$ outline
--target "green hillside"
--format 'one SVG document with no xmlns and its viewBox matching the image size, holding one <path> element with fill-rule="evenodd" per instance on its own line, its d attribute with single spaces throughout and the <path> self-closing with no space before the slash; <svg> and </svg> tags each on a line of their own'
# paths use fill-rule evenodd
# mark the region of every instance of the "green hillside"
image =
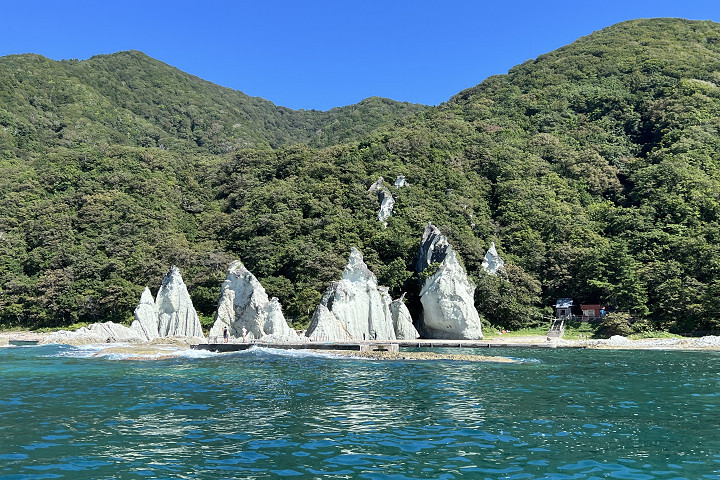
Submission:
<svg viewBox="0 0 720 480">
<path fill-rule="evenodd" d="M 0 324 L 36 326 L 100 320 L 128 320 L 145 284 L 155 288 L 171 263 L 180 266 L 199 311 L 211 316 L 228 261 L 239 257 L 299 325 L 307 322 L 325 286 L 340 274 L 351 246 L 359 247 L 371 268 L 396 298 L 405 290 L 412 312 L 418 315 L 417 276 L 410 270 L 424 225 L 431 220 L 451 239 L 477 286 L 476 305 L 488 324 L 510 328 L 535 324 L 557 297 L 572 297 L 581 302 L 602 303 L 635 319 L 635 330 L 659 328 L 681 332 L 720 331 L 720 140 L 720 24 L 672 19 L 628 21 L 597 32 L 459 93 L 445 104 L 431 108 L 373 98 L 356 105 L 324 112 L 294 111 L 207 83 L 133 51 L 81 61 L 54 62 L 35 55 L 0 58 Z M 389 182 L 403 174 L 411 186 L 392 190 L 397 202 L 386 229 L 377 222 L 378 200 L 366 190 L 381 175 Z M 505 276 L 484 276 L 479 265 L 492 240 L 507 263 Z"/>
</svg>

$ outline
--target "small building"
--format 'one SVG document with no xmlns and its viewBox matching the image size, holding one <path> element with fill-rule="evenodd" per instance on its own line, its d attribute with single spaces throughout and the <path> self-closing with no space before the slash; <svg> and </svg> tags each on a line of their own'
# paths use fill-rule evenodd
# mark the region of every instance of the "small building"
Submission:
<svg viewBox="0 0 720 480">
<path fill-rule="evenodd" d="M 605 308 L 599 304 L 581 304 L 582 316 L 583 321 L 593 320 L 598 319 L 604 317 L 605 313 Z"/>
<path fill-rule="evenodd" d="M 557 300 L 555 307 L 555 318 L 564 318 L 573 315 L 573 306 L 574 306 L 572 298 L 562 298 Z"/>
</svg>

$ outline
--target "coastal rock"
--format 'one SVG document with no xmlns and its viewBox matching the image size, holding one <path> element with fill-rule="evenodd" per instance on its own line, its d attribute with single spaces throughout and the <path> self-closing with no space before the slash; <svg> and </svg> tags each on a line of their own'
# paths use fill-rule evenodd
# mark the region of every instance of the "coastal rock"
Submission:
<svg viewBox="0 0 720 480">
<path fill-rule="evenodd" d="M 420 335 L 413 324 L 411 315 L 407 307 L 404 302 L 405 293 L 400 298 L 391 302 L 389 307 L 391 314 L 394 328 L 397 340 L 411 340 L 419 338 Z"/>
<path fill-rule="evenodd" d="M 243 338 L 243 327 L 246 332 L 246 339 L 259 339 L 268 340 L 270 336 L 275 341 L 288 341 L 298 339 L 297 334 L 286 322 L 281 307 L 276 297 L 270 301 L 264 288 L 257 279 L 240 261 L 236 260 L 229 265 L 226 278 L 222 285 L 214 324 L 210 332 L 210 337 L 222 337 L 224 328 L 228 329 L 229 335 L 235 338 Z"/>
<path fill-rule="evenodd" d="M 156 297 L 155 306 L 158 313 L 158 336 L 162 337 L 175 336 L 180 336 L 204 338 L 201 325 L 186 286 L 177 267 L 173 266 L 163 279 L 162 285 Z"/>
<path fill-rule="evenodd" d="M 146 287 L 141 296 L 140 301 L 134 312 L 134 319 L 130 328 L 147 341 L 151 341 L 159 337 L 158 328 L 158 313 L 150 289 Z"/>
<path fill-rule="evenodd" d="M 423 307 L 423 317 L 422 322 L 424 335 L 429 338 L 477 340 L 483 338 L 481 320 L 474 304 L 474 295 L 475 287 L 469 279 L 455 252 L 446 239 L 434 225 L 428 223 L 423 235 L 415 269 L 420 273 L 431 265 L 438 267 L 426 279 L 421 289 L 420 296 Z"/>
<path fill-rule="evenodd" d="M 496 275 L 498 271 L 504 268 L 504 261 L 500 257 L 497 252 L 494 241 L 492 242 L 490 247 L 487 252 L 482 263 L 482 267 L 486 273 L 492 275 Z"/>
<path fill-rule="evenodd" d="M 340 281 L 332 283 L 323 295 L 305 335 L 313 340 L 337 341 L 342 340 L 392 340 L 396 338 L 389 306 L 390 299 L 386 288 L 378 287 L 375 275 L 368 269 L 359 250 L 353 247 L 347 265 L 344 270 Z"/>
<path fill-rule="evenodd" d="M 627 337 L 619 335 L 613 335 L 608 339 L 608 343 L 612 345 L 626 345 L 631 343 L 631 342 Z"/>
<path fill-rule="evenodd" d="M 128 343 L 138 343 L 146 340 L 134 330 L 128 327 L 112 322 L 90 324 L 88 327 L 82 327 L 74 331 L 61 330 L 52 333 L 40 341 L 41 344 L 52 344 L 81 345 L 101 343 L 121 342 Z"/>
</svg>

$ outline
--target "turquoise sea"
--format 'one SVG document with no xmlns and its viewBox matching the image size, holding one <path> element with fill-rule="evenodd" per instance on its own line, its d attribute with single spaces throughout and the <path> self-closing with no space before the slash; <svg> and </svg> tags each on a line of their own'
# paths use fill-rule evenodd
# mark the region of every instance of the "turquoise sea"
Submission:
<svg viewBox="0 0 720 480">
<path fill-rule="evenodd" d="M 234 354 L 186 352 L 179 357 L 149 360 L 93 356 L 99 347 L 42 346 L 0 348 L 0 479 L 253 479 L 257 478 L 338 479 L 720 479 L 720 352 L 498 349 L 480 351 L 520 359 L 518 364 L 454 362 L 380 361 L 328 357 L 323 355 L 258 349 Z"/>
</svg>

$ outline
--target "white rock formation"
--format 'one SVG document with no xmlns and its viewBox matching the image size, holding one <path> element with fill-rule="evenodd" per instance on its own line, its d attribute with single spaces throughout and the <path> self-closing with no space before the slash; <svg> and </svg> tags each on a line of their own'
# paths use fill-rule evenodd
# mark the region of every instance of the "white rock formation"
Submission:
<svg viewBox="0 0 720 480">
<path fill-rule="evenodd" d="M 156 297 L 155 306 L 158 313 L 158 337 L 181 336 L 204 338 L 199 319 L 185 284 L 177 267 L 173 266 L 163 279 L 162 285 Z"/>
<path fill-rule="evenodd" d="M 149 288 L 146 287 L 141 296 L 140 301 L 134 312 L 134 320 L 129 328 L 144 341 L 152 341 L 158 338 L 173 337 L 191 337 L 204 339 L 201 325 L 184 282 L 178 268 L 174 265 L 163 279 L 162 285 L 154 301 Z"/>
<path fill-rule="evenodd" d="M 90 324 L 88 327 L 82 327 L 74 331 L 61 330 L 50 334 L 39 343 L 45 344 L 53 344 L 80 345 L 100 343 L 120 342 L 127 343 L 138 343 L 146 340 L 134 330 L 128 327 L 112 322 Z"/>
<path fill-rule="evenodd" d="M 400 188 L 405 187 L 410 185 L 406 182 L 404 175 L 399 175 L 396 179 L 394 183 L 395 188 Z"/>
<path fill-rule="evenodd" d="M 387 226 L 387 220 L 392 214 L 393 209 L 395 204 L 395 201 L 390 192 L 387 188 L 385 188 L 378 192 L 378 199 L 380 203 L 380 209 L 378 215 L 378 220 L 385 226 Z"/>
<path fill-rule="evenodd" d="M 150 290 L 147 286 L 143 292 L 139 303 L 134 312 L 134 319 L 130 328 L 147 341 L 151 341 L 159 337 L 158 328 L 158 313 Z"/>
<path fill-rule="evenodd" d="M 396 337 L 389 306 L 391 301 L 386 288 L 378 287 L 376 278 L 364 262 L 362 254 L 353 246 L 348 263 L 343 272 L 341 280 L 331 284 L 321 298 L 321 302 L 314 313 L 311 323 L 305 335 L 314 341 L 371 340 L 394 340 Z"/>
<path fill-rule="evenodd" d="M 120 342 L 128 343 L 147 342 L 166 337 L 187 337 L 204 339 L 200 322 L 178 268 L 173 266 L 165 277 L 154 302 L 150 290 L 146 287 L 134 312 L 134 319 L 130 327 L 111 322 L 97 323 L 72 331 L 61 330 L 48 336 L 42 343 L 53 343 L 79 345 L 97 343 Z"/>
<path fill-rule="evenodd" d="M 482 263 L 482 267 L 487 273 L 492 275 L 496 275 L 498 271 L 504 268 L 504 261 L 500 257 L 497 252 L 494 242 L 492 242 L 490 247 L 487 252 Z"/>
<path fill-rule="evenodd" d="M 368 189 L 368 193 L 376 193 L 380 191 L 384 188 L 384 177 L 380 176 L 377 181 L 372 184 Z"/>
<path fill-rule="evenodd" d="M 210 331 L 210 337 L 223 337 L 223 328 L 227 328 L 230 336 L 236 338 L 243 338 L 242 328 L 246 329 L 246 339 L 260 339 L 268 341 L 291 341 L 299 339 L 296 332 L 287 324 L 277 297 L 269 300 L 265 290 L 257 279 L 240 261 L 236 260 L 229 265 L 226 278 L 222 285 L 214 324 Z"/>
<path fill-rule="evenodd" d="M 412 320 L 412 318 L 408 309 L 404 302 L 404 299 L 405 293 L 399 299 L 392 301 L 389 307 L 391 314 L 394 328 L 397 340 L 412 340 L 420 337 L 420 335 L 414 326 Z"/>
<path fill-rule="evenodd" d="M 435 226 L 429 223 L 424 232 L 415 269 L 420 272 L 432 264 L 437 264 L 437 270 L 427 277 L 421 289 L 420 295 L 423 308 L 423 319 L 424 335 L 429 338 L 462 339 L 474 340 L 483 338 L 480 316 L 474 305 L 474 286 L 469 279 L 455 252 L 446 239 Z"/>
<path fill-rule="evenodd" d="M 376 182 L 372 184 L 368 191 L 369 193 L 373 193 L 377 195 L 380 205 L 380 209 L 378 213 L 378 220 L 385 226 L 387 226 L 387 220 L 392 214 L 395 203 L 395 201 L 388 188 L 384 186 L 384 180 L 381 175 Z"/>
</svg>

